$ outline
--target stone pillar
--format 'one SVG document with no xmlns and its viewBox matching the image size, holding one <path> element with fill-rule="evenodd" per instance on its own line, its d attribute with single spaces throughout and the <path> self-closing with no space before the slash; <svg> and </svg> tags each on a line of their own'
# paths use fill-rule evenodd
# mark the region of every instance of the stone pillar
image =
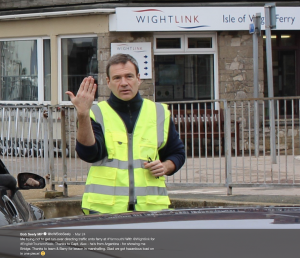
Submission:
<svg viewBox="0 0 300 258">
<path fill-rule="evenodd" d="M 237 120 L 241 121 L 240 128 L 244 132 L 245 146 L 249 146 L 248 139 L 248 132 L 253 136 L 254 119 L 254 101 L 241 103 L 245 99 L 253 98 L 254 89 L 253 84 L 253 38 L 248 31 L 226 31 L 218 33 L 218 51 L 219 85 L 219 99 L 235 100 L 228 103 L 232 107 L 231 112 L 231 118 L 235 120 L 234 112 L 236 112 Z M 258 76 L 259 82 L 259 97 L 263 97 L 264 84 L 263 69 L 263 39 L 261 35 L 258 41 L 258 51 L 259 55 L 258 64 L 259 72 Z M 262 103 L 259 103 L 259 124 L 261 124 L 263 111 L 262 108 Z M 233 109 L 235 103 L 236 109 Z M 249 102 L 251 106 L 247 106 Z M 241 133 L 239 138 L 242 138 Z M 243 146 L 241 141 L 240 144 Z"/>
<path fill-rule="evenodd" d="M 218 33 L 218 55 L 219 77 L 219 85 L 220 99 L 234 99 L 253 98 L 253 51 L 252 36 L 246 31 L 228 31 Z M 264 82 L 263 73 L 263 41 L 262 36 L 259 39 L 259 81 L 259 97 L 263 97 Z"/>
</svg>

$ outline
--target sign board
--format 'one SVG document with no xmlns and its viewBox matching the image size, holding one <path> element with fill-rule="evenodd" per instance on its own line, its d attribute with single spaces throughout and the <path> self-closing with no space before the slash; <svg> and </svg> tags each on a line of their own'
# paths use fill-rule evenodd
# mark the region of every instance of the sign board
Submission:
<svg viewBox="0 0 300 258">
<path fill-rule="evenodd" d="M 151 46 L 151 42 L 136 42 L 134 43 L 111 43 L 111 55 L 113 55 L 119 53 L 128 54 L 134 57 L 137 61 L 139 66 L 140 78 L 143 79 L 152 79 L 152 65 Z"/>
<path fill-rule="evenodd" d="M 276 15 L 276 4 L 274 3 L 267 3 L 269 4 L 265 4 L 265 9 L 266 7 L 270 8 L 270 25 L 272 29 L 276 29 L 276 20 L 277 22 Z"/>
<path fill-rule="evenodd" d="M 257 13 L 254 19 L 255 31 L 256 34 L 260 36 L 261 34 L 261 13 Z"/>
<path fill-rule="evenodd" d="M 252 22 L 250 25 L 249 23 L 249 33 L 252 34 L 255 32 L 255 26 Z"/>
<path fill-rule="evenodd" d="M 249 31 L 249 23 L 253 23 L 253 17 L 257 13 L 264 13 L 264 6 L 259 7 L 172 7 L 159 7 L 155 8 L 139 7 L 124 7 L 116 8 L 116 13 L 110 15 L 109 28 L 110 31 L 221 31 L 242 30 Z M 276 7 L 276 30 L 300 30 L 300 7 L 294 6 L 289 7 Z M 262 30 L 265 30 L 265 17 L 262 15 L 261 20 Z"/>
</svg>

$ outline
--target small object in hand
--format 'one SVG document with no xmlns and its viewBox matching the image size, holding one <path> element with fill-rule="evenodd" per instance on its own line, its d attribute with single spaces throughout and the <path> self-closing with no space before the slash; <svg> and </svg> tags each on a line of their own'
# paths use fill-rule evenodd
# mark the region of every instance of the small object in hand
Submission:
<svg viewBox="0 0 300 258">
<path fill-rule="evenodd" d="M 152 161 L 151 157 L 148 157 L 148 163 L 152 162 Z M 157 179 L 160 177 L 157 177 L 159 176 L 155 177 Z"/>
</svg>

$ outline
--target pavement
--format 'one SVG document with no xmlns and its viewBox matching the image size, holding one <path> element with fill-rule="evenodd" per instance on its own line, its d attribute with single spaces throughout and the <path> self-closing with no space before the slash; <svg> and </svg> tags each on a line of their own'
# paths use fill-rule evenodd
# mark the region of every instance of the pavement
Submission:
<svg viewBox="0 0 300 258">
<path fill-rule="evenodd" d="M 221 207 L 244 206 L 300 206 L 300 187 L 283 186 L 261 187 L 233 187 L 232 191 L 232 195 L 227 195 L 227 187 L 208 187 L 186 186 L 167 186 L 171 202 L 171 207 L 176 208 L 209 207 Z M 55 191 L 50 191 L 49 184 L 43 189 L 20 190 L 22 193 L 26 201 L 44 210 L 46 218 L 61 217 L 67 216 L 82 215 L 81 206 L 81 200 L 84 189 L 84 185 L 68 185 L 68 196 L 63 196 L 63 188 L 57 185 Z M 55 196 L 59 196 L 61 197 L 47 198 L 44 196 Z"/>
</svg>

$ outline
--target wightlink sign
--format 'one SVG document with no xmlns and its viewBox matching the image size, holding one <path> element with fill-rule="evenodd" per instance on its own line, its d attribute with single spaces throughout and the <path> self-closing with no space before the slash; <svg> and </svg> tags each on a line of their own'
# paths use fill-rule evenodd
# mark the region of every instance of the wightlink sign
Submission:
<svg viewBox="0 0 300 258">
<path fill-rule="evenodd" d="M 111 43 L 111 54 L 113 55 L 119 53 L 128 54 L 132 56 L 137 60 L 139 67 L 140 78 L 143 79 L 151 79 L 152 77 L 152 68 L 151 43 L 149 42 L 137 42 L 133 43 Z"/>
<path fill-rule="evenodd" d="M 264 31 L 265 26 L 264 7 L 184 7 L 162 8 L 138 8 L 116 8 L 116 13 L 111 15 L 109 23 L 110 31 L 217 31 L 222 30 L 226 31 L 231 30 L 249 30 L 249 24 L 253 22 L 253 16 L 257 13 L 261 13 L 261 26 Z M 276 7 L 276 30 L 300 30 L 300 7 Z"/>
</svg>

